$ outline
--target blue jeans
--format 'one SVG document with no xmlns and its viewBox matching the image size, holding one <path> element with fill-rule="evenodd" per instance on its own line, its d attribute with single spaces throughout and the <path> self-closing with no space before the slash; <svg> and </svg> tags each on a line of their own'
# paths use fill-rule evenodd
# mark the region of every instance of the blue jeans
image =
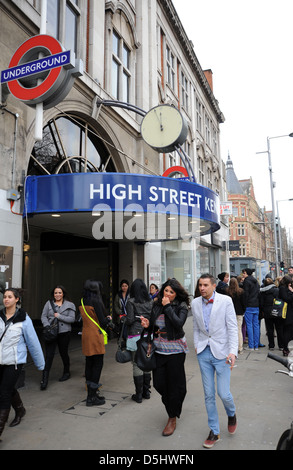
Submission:
<svg viewBox="0 0 293 470">
<path fill-rule="evenodd" d="M 226 413 L 230 417 L 234 416 L 236 411 L 234 401 L 230 389 L 230 376 L 231 374 L 230 365 L 226 363 L 226 359 L 219 360 L 214 357 L 208 345 L 202 352 L 197 355 L 199 365 L 202 377 L 205 399 L 205 404 L 208 416 L 208 423 L 209 427 L 213 432 L 215 434 L 219 434 L 220 430 L 219 421 L 216 403 L 215 386 L 215 374 L 216 372 L 217 384 L 217 393 L 223 403 Z"/>
<path fill-rule="evenodd" d="M 244 317 L 245 319 L 248 338 L 248 344 L 249 348 L 253 349 L 257 349 L 259 345 L 260 334 L 259 319 L 259 308 L 247 307 L 245 313 Z"/>
</svg>

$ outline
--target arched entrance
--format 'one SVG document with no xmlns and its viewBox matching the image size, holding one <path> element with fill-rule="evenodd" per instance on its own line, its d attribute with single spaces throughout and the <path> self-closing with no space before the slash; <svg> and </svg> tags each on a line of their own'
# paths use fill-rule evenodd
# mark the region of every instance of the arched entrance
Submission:
<svg viewBox="0 0 293 470">
<path fill-rule="evenodd" d="M 80 236 L 79 225 L 82 223 L 77 214 L 73 214 L 75 224 L 68 225 L 56 222 L 56 218 L 49 216 L 43 226 L 35 223 L 34 218 L 28 219 L 26 239 L 28 240 L 24 247 L 23 282 L 25 292 L 35 293 L 24 297 L 25 307 L 35 321 L 40 319 L 43 306 L 47 299 L 52 288 L 57 284 L 62 284 L 66 287 L 74 303 L 78 306 L 82 290 L 83 282 L 88 278 L 94 278 L 102 282 L 106 308 L 111 313 L 114 296 L 119 282 L 118 275 L 119 243 L 101 242 L 88 237 Z M 27 176 L 52 175 L 70 173 L 107 172 L 116 172 L 116 166 L 112 155 L 105 144 L 99 137 L 91 125 L 84 119 L 74 114 L 57 115 L 51 119 L 43 129 L 43 141 L 35 143 L 28 166 Z"/>
</svg>

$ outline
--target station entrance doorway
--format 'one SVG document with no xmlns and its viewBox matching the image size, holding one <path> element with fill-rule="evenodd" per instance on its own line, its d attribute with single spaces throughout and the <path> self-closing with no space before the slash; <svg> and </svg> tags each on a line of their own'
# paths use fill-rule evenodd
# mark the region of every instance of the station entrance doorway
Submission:
<svg viewBox="0 0 293 470">
<path fill-rule="evenodd" d="M 35 242 L 28 251 L 24 253 L 24 270 L 23 277 L 25 309 L 29 312 L 32 319 L 36 321 L 40 320 L 43 307 L 48 299 L 53 288 L 57 285 L 63 285 L 68 292 L 70 298 L 77 308 L 79 306 L 85 280 L 92 279 L 100 281 L 102 285 L 102 297 L 108 314 L 112 314 L 114 300 L 119 284 L 119 244 L 112 242 L 101 242 L 71 235 L 54 232 L 43 232 L 38 238 L 33 237 Z"/>
</svg>

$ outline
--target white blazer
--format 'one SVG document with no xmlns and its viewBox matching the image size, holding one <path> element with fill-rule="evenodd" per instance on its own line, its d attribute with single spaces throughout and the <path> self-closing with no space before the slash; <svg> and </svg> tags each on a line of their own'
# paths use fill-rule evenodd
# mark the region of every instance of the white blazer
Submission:
<svg viewBox="0 0 293 470">
<path fill-rule="evenodd" d="M 209 325 L 209 332 L 207 332 L 204 323 L 202 307 L 202 296 L 195 298 L 192 302 L 191 308 L 193 317 L 194 344 L 198 354 L 204 350 L 208 344 L 214 357 L 218 359 L 224 359 L 231 353 L 237 356 L 238 352 L 238 330 L 235 309 L 231 297 L 215 292 L 214 302 L 212 306 Z"/>
</svg>

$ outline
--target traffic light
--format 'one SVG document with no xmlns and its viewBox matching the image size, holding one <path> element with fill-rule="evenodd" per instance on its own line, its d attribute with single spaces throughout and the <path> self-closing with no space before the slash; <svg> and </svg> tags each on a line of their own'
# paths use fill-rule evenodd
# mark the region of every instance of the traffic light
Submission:
<svg viewBox="0 0 293 470">
<path fill-rule="evenodd" d="M 284 263 L 282 260 L 280 263 L 280 269 L 283 273 L 284 269 Z"/>
</svg>

